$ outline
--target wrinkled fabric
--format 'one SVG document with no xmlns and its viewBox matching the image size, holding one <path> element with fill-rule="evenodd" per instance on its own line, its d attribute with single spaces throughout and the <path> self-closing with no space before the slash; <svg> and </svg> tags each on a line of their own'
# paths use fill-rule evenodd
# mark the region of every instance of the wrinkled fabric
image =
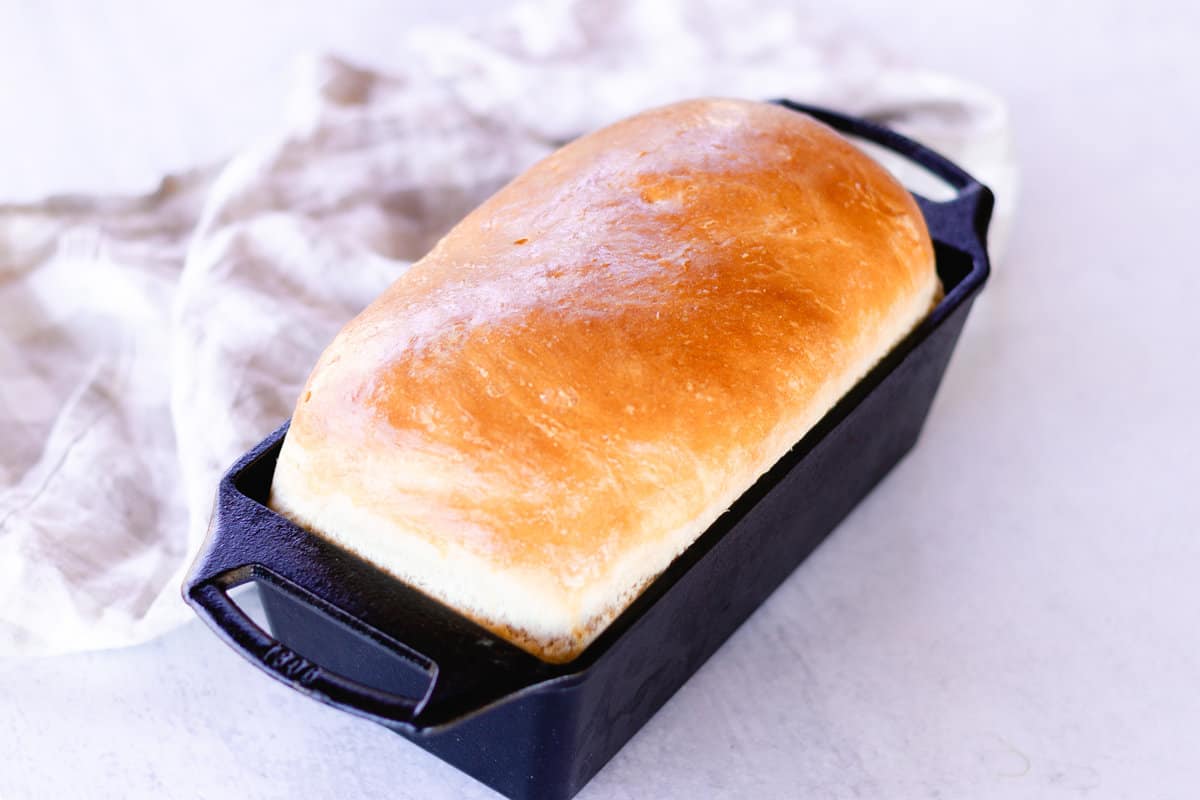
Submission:
<svg viewBox="0 0 1200 800">
<path fill-rule="evenodd" d="M 1003 102 L 978 87 L 898 63 L 857 39 L 780 9 L 708 7 L 676 2 L 569 2 L 516 10 L 469 31 L 423 28 L 400 44 L 410 56 L 403 74 L 384 75 L 331 58 L 314 59 L 298 78 L 291 112 L 277 131 L 220 165 L 165 178 L 156 192 L 140 198 L 65 197 L 30 205 L 0 205 L 0 654 L 41 654 L 130 645 L 161 634 L 189 618 L 178 586 L 207 529 L 217 480 L 229 463 L 285 420 L 313 361 L 341 326 L 418 258 L 458 219 L 514 175 L 576 135 L 646 107 L 692 96 L 789 97 L 881 120 L 955 158 L 996 190 L 1000 204 L 992 246 L 1000 245 L 1012 211 L 1016 176 Z"/>
</svg>

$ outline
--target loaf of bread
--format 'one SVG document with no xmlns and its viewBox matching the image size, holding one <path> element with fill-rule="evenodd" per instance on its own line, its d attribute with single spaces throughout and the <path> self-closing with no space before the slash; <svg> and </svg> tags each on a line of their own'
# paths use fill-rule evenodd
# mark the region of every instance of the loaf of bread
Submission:
<svg viewBox="0 0 1200 800">
<path fill-rule="evenodd" d="M 940 292 L 929 235 L 913 199 L 888 173 L 831 129 L 802 114 L 770 104 L 716 99 L 684 102 L 642 113 L 570 143 L 521 175 L 476 209 L 342 331 L 320 357 L 299 400 L 275 470 L 271 507 L 549 662 L 572 659 L 927 314 Z"/>
</svg>

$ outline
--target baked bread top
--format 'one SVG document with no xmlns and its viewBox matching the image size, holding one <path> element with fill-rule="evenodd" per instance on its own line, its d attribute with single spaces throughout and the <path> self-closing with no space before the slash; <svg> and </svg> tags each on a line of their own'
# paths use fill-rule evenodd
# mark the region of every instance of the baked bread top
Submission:
<svg viewBox="0 0 1200 800">
<path fill-rule="evenodd" d="M 572 142 L 522 174 L 470 214 L 339 334 L 317 363 L 297 405 L 276 470 L 272 506 L 549 661 L 570 660 L 928 312 L 939 292 L 931 242 L 915 201 L 884 169 L 824 124 L 780 106 L 737 100 L 694 100 L 648 111 Z"/>
</svg>

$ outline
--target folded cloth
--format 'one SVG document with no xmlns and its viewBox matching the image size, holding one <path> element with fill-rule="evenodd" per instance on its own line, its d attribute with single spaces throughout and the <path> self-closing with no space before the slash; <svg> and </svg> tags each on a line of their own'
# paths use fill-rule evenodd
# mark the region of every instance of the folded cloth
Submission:
<svg viewBox="0 0 1200 800">
<path fill-rule="evenodd" d="M 998 191 L 1000 236 L 1010 215 L 1015 179 L 1005 107 L 980 88 L 895 62 L 846 34 L 762 2 L 721 10 L 678 1 L 649 4 L 605 0 L 522 7 L 470 30 L 418 29 L 407 38 L 404 74 L 384 75 L 331 58 L 315 59 L 303 73 L 284 128 L 220 166 L 167 177 L 153 194 L 137 198 L 71 197 L 0 208 L 0 654 L 61 652 L 133 644 L 163 633 L 190 617 L 179 597 L 179 581 L 206 531 L 218 476 L 238 455 L 286 419 L 311 364 L 339 327 L 425 252 L 449 226 L 504 182 L 567 139 L 638 110 L 689 96 L 790 97 L 880 119 L 958 160 Z"/>
</svg>

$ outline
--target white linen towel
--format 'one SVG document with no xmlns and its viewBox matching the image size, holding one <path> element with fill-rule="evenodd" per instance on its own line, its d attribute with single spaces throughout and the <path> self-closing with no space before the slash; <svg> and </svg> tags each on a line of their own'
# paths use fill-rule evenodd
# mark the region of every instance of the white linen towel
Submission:
<svg viewBox="0 0 1200 800">
<path fill-rule="evenodd" d="M 691 96 L 788 97 L 878 118 L 960 162 L 995 189 L 1000 200 L 994 247 L 1011 217 L 1015 180 L 1006 111 L 999 99 L 972 85 L 896 62 L 852 37 L 762 2 L 713 7 L 675 0 L 668 2 L 564 2 L 523 7 L 468 31 L 416 29 L 402 45 L 409 55 L 404 74 L 384 75 L 331 58 L 315 59 L 301 79 L 283 128 L 219 167 L 166 177 L 156 192 L 139 198 L 71 197 L 0 207 L 0 654 L 41 654 L 128 645 L 159 635 L 192 616 L 178 596 L 181 577 L 206 532 L 218 477 L 237 456 L 285 420 L 311 364 L 339 327 L 425 252 L 449 226 L 500 185 L 565 140 L 643 108 Z"/>
</svg>

